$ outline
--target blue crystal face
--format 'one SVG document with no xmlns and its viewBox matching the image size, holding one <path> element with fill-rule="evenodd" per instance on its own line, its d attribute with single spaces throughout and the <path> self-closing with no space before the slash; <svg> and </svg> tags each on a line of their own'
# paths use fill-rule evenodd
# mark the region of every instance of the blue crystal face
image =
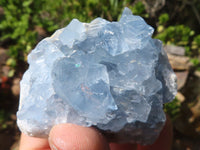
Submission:
<svg viewBox="0 0 200 150">
<path fill-rule="evenodd" d="M 152 38 L 153 28 L 147 24 L 141 17 L 132 15 L 131 11 L 126 7 L 119 22 L 110 22 L 101 18 L 97 18 L 90 23 L 83 23 L 74 18 L 67 27 L 58 30 L 50 37 L 42 40 L 28 56 L 29 69 L 25 73 L 21 82 L 20 104 L 17 114 L 17 122 L 21 131 L 31 136 L 44 137 L 48 136 L 50 129 L 55 125 L 61 123 L 72 123 L 84 126 L 94 126 L 107 136 L 108 140 L 112 141 L 137 143 L 144 144 L 149 144 L 155 141 L 164 124 L 166 119 L 162 108 L 164 103 L 169 102 L 173 99 L 176 94 L 176 77 L 169 63 L 160 41 Z M 112 134 L 112 139 L 108 137 Z"/>
<path fill-rule="evenodd" d="M 117 110 L 117 106 L 110 92 L 109 79 L 107 71 L 105 66 L 100 64 L 88 64 L 83 61 L 77 62 L 73 59 L 67 58 L 63 58 L 54 63 L 55 69 L 52 73 L 53 79 L 54 81 L 53 86 L 56 92 L 61 98 L 66 100 L 76 111 L 94 122 L 100 122 L 107 123 L 111 118 L 107 119 L 105 116 L 110 112 Z"/>
</svg>

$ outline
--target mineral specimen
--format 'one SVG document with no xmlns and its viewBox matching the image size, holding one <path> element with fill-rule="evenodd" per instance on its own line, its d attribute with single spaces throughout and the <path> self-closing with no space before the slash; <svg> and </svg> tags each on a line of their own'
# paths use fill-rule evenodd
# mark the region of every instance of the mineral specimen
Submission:
<svg viewBox="0 0 200 150">
<path fill-rule="evenodd" d="M 176 77 L 169 63 L 166 55 L 162 48 L 162 43 L 158 40 L 150 38 L 153 32 L 153 28 L 145 23 L 141 17 L 132 15 L 131 11 L 126 7 L 119 22 L 110 22 L 101 18 L 97 18 L 90 23 L 82 23 L 75 19 L 66 27 L 58 30 L 49 38 L 42 40 L 28 56 L 29 69 L 25 73 L 21 82 L 21 87 L 19 111 L 17 113 L 17 122 L 21 131 L 31 136 L 42 137 L 47 137 L 52 126 L 62 123 L 72 123 L 84 126 L 94 127 L 100 130 L 110 141 L 127 142 L 146 144 L 153 143 L 159 134 L 166 120 L 165 115 L 162 108 L 164 103 L 169 102 L 173 99 L 176 93 Z"/>
</svg>

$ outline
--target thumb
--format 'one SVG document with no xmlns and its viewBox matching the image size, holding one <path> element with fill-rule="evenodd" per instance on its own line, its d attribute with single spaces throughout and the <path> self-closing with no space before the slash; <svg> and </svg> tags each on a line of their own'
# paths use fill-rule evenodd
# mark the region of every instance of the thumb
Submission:
<svg viewBox="0 0 200 150">
<path fill-rule="evenodd" d="M 62 124 L 54 126 L 50 132 L 49 139 L 49 143 L 52 150 L 96 150 L 109 150 L 109 146 L 105 139 L 104 138 L 99 132 L 92 128 L 89 128 L 76 125 L 72 124 Z"/>
</svg>

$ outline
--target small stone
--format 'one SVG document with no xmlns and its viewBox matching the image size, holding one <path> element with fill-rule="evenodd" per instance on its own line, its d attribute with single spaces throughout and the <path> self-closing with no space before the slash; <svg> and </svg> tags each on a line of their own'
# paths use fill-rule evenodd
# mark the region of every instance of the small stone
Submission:
<svg viewBox="0 0 200 150">
<path fill-rule="evenodd" d="M 10 117 L 12 120 L 16 121 L 17 119 L 16 114 L 11 114 Z"/>
<path fill-rule="evenodd" d="M 20 81 L 20 78 L 14 78 L 13 83 L 13 85 L 19 85 Z"/>
<path fill-rule="evenodd" d="M 127 142 L 144 144 L 152 144 L 157 138 L 165 123 L 166 119 L 163 109 L 163 103 L 170 102 L 175 97 L 177 90 L 176 77 L 170 65 L 166 54 L 162 47 L 162 43 L 158 40 L 151 38 L 153 32 L 153 28 L 145 23 L 141 17 L 132 15 L 131 9 L 125 8 L 121 18 L 119 22 L 110 22 L 101 18 L 97 18 L 90 23 L 83 23 L 74 18 L 67 27 L 58 30 L 49 38 L 42 40 L 28 56 L 29 69 L 25 73 L 20 84 L 20 102 L 19 109 L 17 113 L 17 122 L 19 127 L 22 132 L 31 136 L 42 137 L 48 137 L 50 130 L 54 125 L 62 123 L 71 123 L 89 127 L 94 127 L 103 133 L 110 142 Z"/>
<path fill-rule="evenodd" d="M 196 101 L 190 109 L 193 115 L 191 116 L 190 121 L 191 122 L 193 122 L 195 119 L 200 117 L 200 96 L 199 96 Z"/>
<path fill-rule="evenodd" d="M 14 96 L 19 96 L 20 90 L 20 79 L 18 78 L 14 78 L 12 87 L 11 88 L 12 92 Z"/>
<path fill-rule="evenodd" d="M 10 67 L 8 66 L 4 66 L 6 65 L 2 66 L 2 70 L 0 71 L 2 71 L 2 75 L 8 77 L 9 71 L 10 71 Z"/>
<path fill-rule="evenodd" d="M 182 102 L 181 103 L 185 101 L 185 97 L 182 93 L 178 92 L 177 91 L 176 99 L 177 97 L 178 101 Z"/>
<path fill-rule="evenodd" d="M 187 80 L 187 79 L 189 72 L 190 71 L 184 71 L 180 72 L 175 72 L 176 76 L 177 76 L 177 80 L 178 90 L 179 90 L 184 87 Z"/>
<path fill-rule="evenodd" d="M 194 73 L 195 76 L 199 78 L 200 78 L 200 71 L 196 70 Z"/>
<path fill-rule="evenodd" d="M 185 56 L 180 56 L 172 55 L 168 53 L 167 55 L 170 63 L 173 69 L 176 70 L 189 70 L 191 68 L 192 64 L 190 61 L 190 58 Z"/>
<path fill-rule="evenodd" d="M 172 45 L 166 45 L 165 44 L 164 49 L 167 53 L 169 53 L 173 55 L 184 56 L 185 54 L 185 48 L 183 47 Z"/>
</svg>

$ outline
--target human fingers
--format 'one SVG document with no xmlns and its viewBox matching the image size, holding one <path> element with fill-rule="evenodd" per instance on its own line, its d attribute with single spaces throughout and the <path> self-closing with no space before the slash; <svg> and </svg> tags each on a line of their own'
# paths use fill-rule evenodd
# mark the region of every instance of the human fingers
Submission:
<svg viewBox="0 0 200 150">
<path fill-rule="evenodd" d="M 82 127 L 77 125 L 67 124 L 62 124 L 54 127 L 51 132 L 49 140 L 52 146 L 52 149 L 72 149 L 76 149 L 83 150 L 81 149 L 91 150 L 89 149 L 96 150 L 109 150 L 108 145 L 107 143 L 100 133 L 98 133 L 95 129 Z M 168 117 L 167 116 L 167 121 L 158 139 L 153 145 L 147 146 L 138 146 L 138 150 L 158 150 L 162 149 L 163 150 L 170 150 L 171 145 L 172 141 L 172 125 Z M 21 135 L 20 150 L 49 150 L 48 141 L 45 139 L 30 137 L 24 134 Z M 135 145 L 131 144 L 121 144 L 111 143 L 110 145 L 110 149 L 113 150 L 136 150 Z"/>
<path fill-rule="evenodd" d="M 108 144 L 102 135 L 96 130 L 92 128 L 89 128 L 76 125 L 72 124 L 59 124 L 61 125 L 54 126 L 51 131 L 49 136 L 49 140 L 50 146 L 52 149 L 53 150 L 109 150 L 109 146 Z"/>
<path fill-rule="evenodd" d="M 49 144 L 47 139 L 37 138 L 28 136 L 22 133 L 21 136 L 19 150 L 50 150 Z"/>
</svg>

